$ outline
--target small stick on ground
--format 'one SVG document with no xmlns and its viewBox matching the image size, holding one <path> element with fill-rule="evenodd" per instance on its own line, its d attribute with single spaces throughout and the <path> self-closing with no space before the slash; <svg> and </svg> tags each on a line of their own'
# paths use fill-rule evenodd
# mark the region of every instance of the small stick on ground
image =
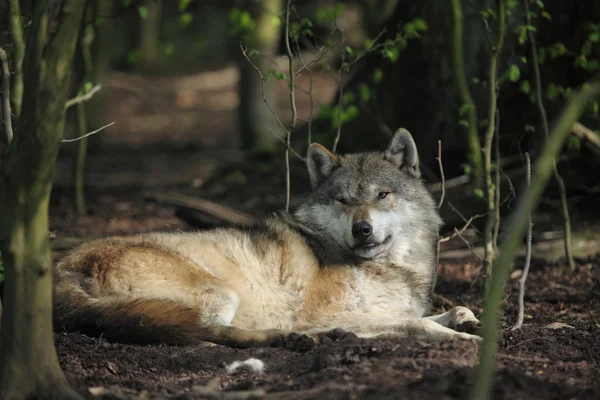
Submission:
<svg viewBox="0 0 600 400">
<path fill-rule="evenodd" d="M 438 140 L 438 156 L 435 158 L 437 159 L 441 177 L 441 183 L 440 181 L 441 190 L 441 194 L 438 206 L 439 210 L 443 204 L 444 199 L 445 195 L 445 178 L 442 161 L 442 151 L 441 140 Z"/>
<path fill-rule="evenodd" d="M 524 320 L 524 302 L 525 286 L 531 262 L 532 244 L 532 228 L 533 226 L 531 213 L 530 213 L 528 224 L 527 242 L 525 262 L 522 274 L 518 282 L 519 289 L 518 298 L 518 317 L 516 323 L 511 329 L 513 331 L 521 328 Z M 529 153 L 525 153 L 526 167 L 527 186 L 531 186 L 531 165 Z"/>
</svg>

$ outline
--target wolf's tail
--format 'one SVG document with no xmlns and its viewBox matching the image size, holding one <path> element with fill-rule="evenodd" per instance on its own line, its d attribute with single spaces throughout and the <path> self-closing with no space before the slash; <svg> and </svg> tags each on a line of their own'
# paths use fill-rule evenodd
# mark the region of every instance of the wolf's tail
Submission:
<svg viewBox="0 0 600 400">
<path fill-rule="evenodd" d="M 285 332 L 277 329 L 265 330 L 250 330 L 221 325 L 203 326 L 197 311 L 178 302 L 167 299 L 114 298 L 109 297 L 98 299 L 93 298 L 83 292 L 71 292 L 71 293 L 55 296 L 54 307 L 54 329 L 58 332 L 65 330 L 97 337 L 101 336 L 107 340 L 125 343 L 147 344 L 164 343 L 170 345 L 193 345 L 208 342 L 240 348 L 269 346 L 283 339 Z"/>
<path fill-rule="evenodd" d="M 114 298 L 109 297 L 97 299 L 91 297 L 84 293 L 78 292 L 55 297 L 54 306 L 54 331 L 75 331 L 91 336 L 101 336 L 109 340 L 124 343 L 136 343 L 140 344 L 163 343 L 174 345 L 192 345 L 211 339 L 206 336 L 211 336 L 207 330 L 201 326 L 198 313 L 194 310 L 178 302 L 166 299 Z"/>
</svg>

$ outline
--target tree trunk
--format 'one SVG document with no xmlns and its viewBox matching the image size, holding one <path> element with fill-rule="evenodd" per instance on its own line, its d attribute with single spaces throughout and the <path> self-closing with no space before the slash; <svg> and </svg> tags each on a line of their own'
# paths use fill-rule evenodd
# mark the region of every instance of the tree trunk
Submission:
<svg viewBox="0 0 600 400">
<path fill-rule="evenodd" d="M 243 148 L 255 151 L 272 150 L 278 142 L 269 129 L 283 137 L 281 129 L 272 113 L 264 102 L 262 96 L 263 82 L 254 67 L 239 53 L 240 73 L 240 89 L 239 124 Z M 280 25 L 273 23 L 273 17 L 282 14 L 282 0 L 265 0 L 261 3 L 253 1 L 250 4 L 252 17 L 256 22 L 256 28 L 248 43 L 244 43 L 248 48 L 258 50 L 260 54 L 253 59 L 254 63 L 265 77 L 269 69 L 277 67 L 274 61 L 280 37 Z M 264 83 L 264 93 L 274 111 L 278 112 L 275 77 L 271 76 Z M 240 53 L 239 46 L 236 51 Z"/>
<path fill-rule="evenodd" d="M 72 399 L 81 397 L 70 389 L 59 365 L 53 340 L 52 313 L 52 262 L 48 231 L 48 213 L 50 193 L 57 155 L 64 130 L 64 105 L 67 98 L 68 81 L 73 55 L 86 2 L 81 0 L 65 0 L 52 33 L 48 32 L 50 2 L 36 0 L 24 65 L 25 91 L 23 101 L 24 118 L 19 123 L 0 177 L 0 209 L 11 211 L 0 213 L 0 245 L 6 274 L 0 345 L 0 398 L 7 400 L 33 398 Z"/>
<path fill-rule="evenodd" d="M 162 6 L 161 1 L 147 1 L 145 5 L 148 11 L 145 19 L 142 19 L 139 39 L 141 55 L 140 65 L 144 68 L 154 65 L 158 59 L 158 44 L 160 33 L 160 28 L 161 10 Z"/>
</svg>

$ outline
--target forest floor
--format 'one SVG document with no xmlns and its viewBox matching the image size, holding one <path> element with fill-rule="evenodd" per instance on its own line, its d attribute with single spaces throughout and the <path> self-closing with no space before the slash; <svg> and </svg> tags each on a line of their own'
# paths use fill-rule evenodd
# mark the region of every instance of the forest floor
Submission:
<svg viewBox="0 0 600 400">
<path fill-rule="evenodd" d="M 240 399 L 250 398 L 313 399 L 329 398 L 466 399 L 473 382 L 479 349 L 472 343 L 463 341 L 429 344 L 414 340 L 359 340 L 350 338 L 302 352 L 279 349 L 234 349 L 221 346 L 174 347 L 125 345 L 69 332 L 55 333 L 59 361 L 72 385 L 87 398 L 118 399 L 194 399 L 207 398 Z M 51 207 L 51 229 L 57 241 L 158 230 L 194 229 L 171 208 L 147 200 L 146 190 L 170 191 L 209 198 L 259 217 L 283 206 L 283 165 L 278 162 L 258 162 L 246 169 L 231 168 L 219 176 L 215 172 L 222 163 L 240 159 L 235 151 L 215 149 L 235 146 L 235 98 L 219 87 L 213 100 L 222 99 L 221 111 L 210 109 L 217 102 L 184 90 L 191 86 L 187 80 L 164 82 L 155 80 L 148 82 L 117 74 L 112 80 L 107 120 L 117 120 L 116 126 L 92 140 L 86 171 L 88 214 L 81 217 L 74 215 L 70 181 L 74 147 L 66 148 L 61 157 Z M 515 321 L 518 272 L 512 275 L 505 300 L 494 393 L 496 399 L 596 399 L 600 389 L 600 254 L 578 259 L 575 271 L 560 262 L 533 259 L 525 297 L 526 313 L 524 328 L 513 332 L 509 329 Z M 479 317 L 483 307 L 479 262 L 467 252 L 465 256 L 441 259 L 434 299 L 434 312 L 442 312 L 456 305 L 467 306 Z M 265 362 L 263 374 L 242 373 L 227 374 L 226 364 L 255 357 Z M 304 166 L 293 164 L 292 207 L 296 206 L 309 186 Z M 458 238 L 443 244 L 442 253 L 465 246 Z M 573 216 L 574 226 L 588 218 L 585 213 Z M 320 96 L 324 104 L 334 91 L 329 89 Z M 54 246 L 56 259 L 64 253 L 65 248 Z M 545 215 L 546 220 L 557 222 L 556 214 Z M 516 260 L 515 270 L 522 268 L 523 259 Z M 236 85 L 225 82 L 231 93 Z M 537 223 L 536 229 L 543 230 L 543 224 Z"/>
<path fill-rule="evenodd" d="M 219 346 L 180 347 L 123 345 L 74 333 L 58 332 L 55 337 L 60 362 L 71 383 L 88 398 L 121 399 L 280 398 L 309 399 L 326 398 L 386 398 L 453 399 L 466 398 L 473 381 L 478 349 L 473 343 L 460 341 L 430 345 L 416 340 L 357 340 L 351 338 L 303 352 L 280 349 L 235 349 Z M 514 333 L 509 329 L 515 320 L 517 277 L 513 276 L 507 289 L 509 294 L 504 303 L 503 328 L 498 357 L 495 393 L 495 399 L 595 399 L 600 390 L 600 293 L 600 255 L 579 261 L 574 272 L 560 262 L 533 261 L 527 287 L 525 326 Z M 55 202 L 52 207 L 51 227 L 57 237 L 88 237 L 158 230 L 194 229 L 176 217 L 173 210 L 144 200 L 142 193 L 122 193 L 111 191 L 110 195 L 90 196 L 88 216 L 74 217 L 68 200 Z M 477 259 L 466 257 L 440 263 L 433 311 L 442 312 L 456 305 L 467 306 L 480 316 L 482 310 L 481 285 Z M 256 357 L 265 363 L 266 368 L 263 374 L 242 373 L 228 374 L 224 365 Z M 243 203 L 249 202 L 260 193 L 261 185 L 251 184 Z M 522 260 L 516 260 L 515 269 L 522 267 Z"/>
</svg>

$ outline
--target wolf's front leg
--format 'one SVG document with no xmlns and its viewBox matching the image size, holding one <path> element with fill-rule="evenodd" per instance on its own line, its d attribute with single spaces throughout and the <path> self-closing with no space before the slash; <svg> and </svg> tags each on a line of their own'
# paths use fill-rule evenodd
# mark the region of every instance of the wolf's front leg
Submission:
<svg viewBox="0 0 600 400">
<path fill-rule="evenodd" d="M 444 313 L 427 317 L 426 318 L 446 327 L 462 332 L 475 333 L 481 329 L 482 325 L 471 310 L 465 307 L 457 306 Z"/>
</svg>

